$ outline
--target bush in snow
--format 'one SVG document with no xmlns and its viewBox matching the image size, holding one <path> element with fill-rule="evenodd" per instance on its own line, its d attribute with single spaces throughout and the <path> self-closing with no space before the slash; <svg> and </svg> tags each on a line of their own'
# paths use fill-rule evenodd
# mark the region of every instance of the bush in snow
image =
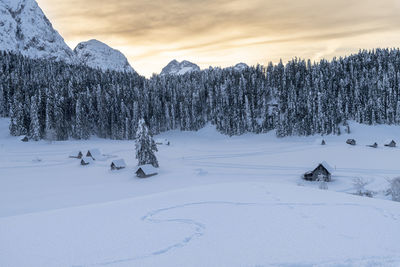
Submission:
<svg viewBox="0 0 400 267">
<path fill-rule="evenodd" d="M 151 135 L 148 128 L 145 123 L 144 119 L 140 119 L 138 125 L 138 127 L 136 135 L 137 136 L 136 143 L 135 148 L 136 146 L 136 157 L 138 160 L 138 166 L 142 165 L 151 164 L 153 167 L 158 168 L 159 166 L 157 159 L 154 153 L 154 152 L 158 151 L 157 148 L 156 144 Z"/>
<path fill-rule="evenodd" d="M 390 187 L 388 191 L 388 193 L 392 196 L 392 200 L 400 202 L 400 176 L 389 181 L 390 185 Z"/>
<path fill-rule="evenodd" d="M 355 194 L 361 196 L 373 197 L 374 193 L 375 192 L 365 189 L 365 186 L 371 182 L 360 177 L 357 177 L 353 179 L 353 185 L 356 191 Z"/>
<path fill-rule="evenodd" d="M 324 190 L 328 190 L 328 184 L 325 179 L 323 175 L 321 174 L 320 174 L 317 179 L 317 180 L 319 183 L 319 189 Z"/>
</svg>

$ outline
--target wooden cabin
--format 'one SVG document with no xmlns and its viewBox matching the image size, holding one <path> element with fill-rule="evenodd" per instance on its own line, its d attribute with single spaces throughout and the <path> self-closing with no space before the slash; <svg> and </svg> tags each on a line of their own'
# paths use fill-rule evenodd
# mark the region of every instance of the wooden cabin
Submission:
<svg viewBox="0 0 400 267">
<path fill-rule="evenodd" d="M 112 161 L 111 166 L 111 170 L 120 170 L 126 168 L 126 164 L 124 160 L 123 159 L 120 159 Z"/>
<path fill-rule="evenodd" d="M 69 158 L 71 158 L 82 159 L 83 155 L 84 154 L 80 151 L 76 151 L 72 152 L 69 156 Z"/>
<path fill-rule="evenodd" d="M 352 139 L 348 139 L 346 142 L 347 144 L 355 146 L 356 144 L 356 140 Z"/>
<path fill-rule="evenodd" d="M 88 151 L 86 155 L 86 157 L 89 157 L 93 159 L 94 160 L 99 160 L 103 159 L 103 156 L 99 149 L 92 149 L 88 150 Z"/>
<path fill-rule="evenodd" d="M 158 174 L 157 169 L 150 164 L 146 164 L 148 165 L 142 165 L 137 167 L 135 172 L 137 176 L 137 177 L 142 178 L 147 178 Z"/>
<path fill-rule="evenodd" d="M 392 141 L 386 144 L 385 145 L 385 146 L 390 147 L 396 147 L 396 143 L 393 139 Z"/>
<path fill-rule="evenodd" d="M 323 162 L 319 164 L 318 165 L 313 171 L 306 172 L 303 177 L 305 180 L 312 181 L 320 181 L 322 180 L 326 182 L 330 182 L 331 180 L 331 176 L 333 172 L 333 169 L 325 162 Z"/>
<path fill-rule="evenodd" d="M 374 144 L 370 145 L 368 145 L 368 147 L 375 148 L 379 147 L 377 146 L 379 145 L 375 142 Z"/>
<path fill-rule="evenodd" d="M 85 157 L 81 159 L 81 165 L 84 166 L 88 165 L 93 163 L 93 159 L 90 157 Z"/>
</svg>

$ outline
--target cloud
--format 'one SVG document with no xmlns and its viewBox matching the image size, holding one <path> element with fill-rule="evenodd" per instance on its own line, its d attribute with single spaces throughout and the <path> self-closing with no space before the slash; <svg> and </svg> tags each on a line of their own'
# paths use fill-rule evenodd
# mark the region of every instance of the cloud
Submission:
<svg viewBox="0 0 400 267">
<path fill-rule="evenodd" d="M 178 57 L 182 56 L 194 58 L 205 57 L 210 61 L 210 56 L 225 54 L 228 50 L 235 54 L 233 50 L 242 51 L 246 48 L 270 49 L 277 53 L 284 55 L 290 52 L 276 49 L 277 44 L 287 48 L 292 44 L 306 48 L 316 42 L 323 43 L 340 39 L 353 39 L 349 47 L 354 47 L 354 36 L 376 35 L 385 32 L 390 35 L 397 31 L 396 27 L 400 24 L 400 9 L 399 0 L 340 0 L 332 1 L 310 0 L 195 0 L 120 0 L 116 1 L 106 0 L 38 0 L 39 4 L 50 18 L 54 25 L 71 45 L 92 38 L 101 40 L 129 55 L 132 62 L 136 61 L 153 60 L 156 56 L 171 57 Z M 164 58 L 153 63 L 153 69 L 163 67 L 157 65 L 169 60 Z M 253 59 L 257 56 L 246 53 L 240 53 Z M 299 51 L 303 54 L 311 54 L 310 51 Z M 364 44 L 360 42 L 357 47 L 362 48 Z M 331 44 L 321 50 L 327 51 Z M 141 73 L 141 66 L 136 69 Z M 146 68 L 146 75 L 151 71 Z M 298 52 L 297 48 L 292 50 Z M 266 55 L 257 51 L 261 55 Z"/>
</svg>

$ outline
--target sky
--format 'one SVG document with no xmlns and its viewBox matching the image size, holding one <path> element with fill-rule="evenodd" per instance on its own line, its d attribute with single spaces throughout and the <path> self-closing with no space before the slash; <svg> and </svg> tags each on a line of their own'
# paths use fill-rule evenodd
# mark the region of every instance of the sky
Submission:
<svg viewBox="0 0 400 267">
<path fill-rule="evenodd" d="M 148 77 L 153 73 L 157 73 L 173 59 L 190 61 L 204 68 L 211 66 L 231 66 L 242 61 L 250 65 L 277 62 L 281 59 L 285 62 L 295 57 L 316 60 L 355 53 L 360 49 L 368 49 L 381 47 L 400 47 L 400 0 L 150 0 L 36 0 L 56 29 L 62 35 L 69 46 L 73 48 L 80 42 L 92 39 L 97 39 L 119 50 L 126 55 L 133 68 L 139 73 Z"/>
</svg>

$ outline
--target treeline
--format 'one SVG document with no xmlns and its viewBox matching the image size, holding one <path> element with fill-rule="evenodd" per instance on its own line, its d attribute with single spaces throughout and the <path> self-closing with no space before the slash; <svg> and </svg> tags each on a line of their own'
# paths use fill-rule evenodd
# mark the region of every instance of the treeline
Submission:
<svg viewBox="0 0 400 267">
<path fill-rule="evenodd" d="M 35 140 L 43 138 L 62 140 L 70 138 L 86 139 L 93 135 L 113 139 L 134 139 L 139 119 L 144 118 L 153 134 L 173 129 L 198 130 L 211 121 L 222 134 L 238 135 L 248 132 L 260 133 L 275 130 L 278 136 L 324 134 L 340 134 L 340 125 L 350 120 L 368 124 L 400 124 L 400 49 L 378 49 L 370 51 L 361 51 L 357 54 L 329 61 L 323 60 L 317 63 L 296 59 L 284 64 L 250 67 L 243 70 L 212 68 L 179 76 L 163 76 L 155 75 L 149 79 L 133 74 L 113 72 L 103 72 L 83 66 L 74 66 L 59 62 L 29 59 L 19 55 L 0 52 L 0 116 L 11 117 L 10 131 L 11 135 L 26 135 Z"/>
</svg>

